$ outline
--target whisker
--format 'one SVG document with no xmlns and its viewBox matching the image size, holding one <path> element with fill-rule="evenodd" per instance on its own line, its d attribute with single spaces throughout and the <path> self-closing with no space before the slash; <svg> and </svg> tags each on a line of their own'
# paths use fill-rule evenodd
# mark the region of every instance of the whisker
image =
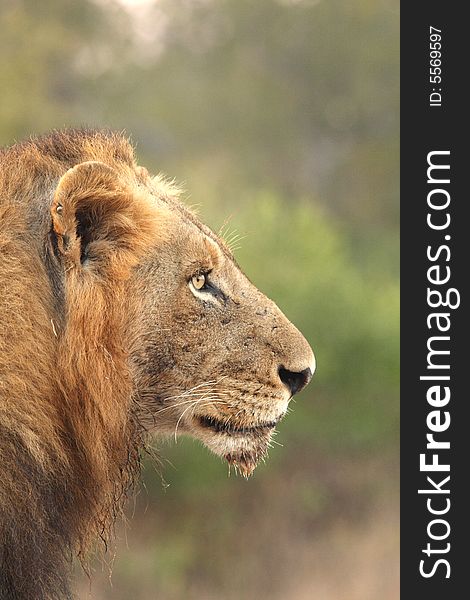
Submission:
<svg viewBox="0 0 470 600">
<path fill-rule="evenodd" d="M 157 415 L 168 410 L 171 410 L 188 404 L 192 404 L 198 401 L 198 398 L 192 398 L 188 400 L 187 400 L 161 408 L 153 414 Z"/>
<path fill-rule="evenodd" d="M 208 386 L 213 386 L 217 384 L 217 382 L 215 381 L 207 381 L 209 382 L 204 382 L 193 387 L 175 396 L 170 396 L 165 400 L 171 400 L 192 395 L 194 391 L 201 388 L 201 387 Z"/>
<path fill-rule="evenodd" d="M 192 408 L 194 409 L 198 404 L 205 400 L 209 400 L 208 404 L 207 405 L 211 404 L 212 400 L 217 400 L 217 398 L 215 397 L 211 399 L 210 397 L 205 397 L 207 398 L 201 398 L 193 402 L 193 404 L 187 407 L 182 413 L 178 419 L 175 427 L 175 431 L 174 435 L 175 439 L 175 443 L 177 443 L 177 432 L 179 424 L 186 413 Z"/>
<path fill-rule="evenodd" d="M 218 232 L 218 236 L 224 238 L 227 233 L 228 233 L 230 225 L 230 222 L 233 217 L 233 214 L 231 214 L 226 217 Z"/>
</svg>

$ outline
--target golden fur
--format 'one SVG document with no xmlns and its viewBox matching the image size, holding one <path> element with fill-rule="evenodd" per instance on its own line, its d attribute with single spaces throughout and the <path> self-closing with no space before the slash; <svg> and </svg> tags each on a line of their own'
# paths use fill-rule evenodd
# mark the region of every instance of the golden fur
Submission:
<svg viewBox="0 0 470 600">
<path fill-rule="evenodd" d="M 149 433 L 193 435 L 248 475 L 266 451 L 274 426 L 285 412 L 290 396 L 308 382 L 313 370 L 313 354 L 302 336 L 271 301 L 264 297 L 241 273 L 225 243 L 179 202 L 177 191 L 136 164 L 131 145 L 121 134 L 72 129 L 22 143 L 0 151 L 0 599 L 45 600 L 69 598 L 69 565 L 74 554 L 82 558 L 95 538 L 105 539 L 139 472 L 139 451 Z M 202 290 L 194 288 L 195 275 L 208 281 Z"/>
</svg>

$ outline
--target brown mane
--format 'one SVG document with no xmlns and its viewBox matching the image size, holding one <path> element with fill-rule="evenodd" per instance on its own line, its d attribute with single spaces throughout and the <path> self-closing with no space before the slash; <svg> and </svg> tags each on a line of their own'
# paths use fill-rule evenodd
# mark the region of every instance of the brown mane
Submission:
<svg viewBox="0 0 470 600">
<path fill-rule="evenodd" d="M 157 234 L 157 224 L 147 199 L 121 190 L 109 219 L 108 227 L 119 227 L 122 235 L 111 259 L 101 266 L 100 272 L 85 276 L 79 272 L 69 272 L 65 289 L 47 273 L 47 257 L 43 245 L 50 227 L 50 207 L 58 181 L 70 168 L 85 161 L 101 161 L 126 177 L 138 181 L 140 174 L 129 142 L 120 134 L 80 131 L 54 132 L 47 137 L 31 140 L 0 152 L 0 568 L 0 598 L 41 600 L 69 597 L 68 566 L 73 555 L 83 556 L 97 536 L 105 540 L 139 469 L 139 448 L 142 432 L 132 417 L 133 390 L 126 359 L 126 299 L 123 286 L 127 274 Z"/>
</svg>

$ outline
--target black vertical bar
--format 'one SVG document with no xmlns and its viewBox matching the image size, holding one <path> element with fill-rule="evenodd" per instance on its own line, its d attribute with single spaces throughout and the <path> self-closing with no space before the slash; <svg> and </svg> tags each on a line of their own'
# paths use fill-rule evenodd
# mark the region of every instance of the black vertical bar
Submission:
<svg viewBox="0 0 470 600">
<path fill-rule="evenodd" d="M 469 597 L 470 549 L 467 539 L 470 524 L 470 424 L 468 407 L 470 399 L 465 379 L 470 369 L 468 298 L 470 221 L 470 195 L 465 185 L 470 171 L 466 164 L 469 152 L 465 144 L 470 132 L 466 94 L 470 64 L 469 36 L 463 3 L 429 0 L 425 2 L 408 2 L 401 5 L 401 306 L 401 524 L 401 598 L 406 599 L 449 600 Z M 432 308 L 428 300 L 428 289 L 440 291 L 443 298 L 450 289 L 451 304 L 456 304 L 460 295 L 460 306 L 456 308 L 441 306 Z M 450 401 L 445 405 L 433 407 L 427 398 L 429 387 L 438 386 L 442 395 L 446 385 L 450 391 Z M 450 471 L 420 471 L 420 455 L 424 452 L 428 464 L 436 453 L 439 464 L 450 464 Z M 427 344 L 432 336 L 446 336 L 450 338 L 431 341 L 432 349 L 450 350 L 450 354 L 434 355 L 432 362 L 442 368 L 429 369 Z M 431 160 L 451 168 L 431 171 L 430 183 L 427 176 L 429 152 L 450 152 L 433 156 Z M 450 448 L 427 449 L 427 434 L 432 434 L 435 441 L 450 442 Z M 441 31 L 440 66 L 432 52 L 439 35 L 431 27 Z M 450 217 L 449 227 L 434 230 L 427 222 L 428 213 L 434 226 L 443 226 Z M 442 328 L 450 324 L 448 331 L 440 331 L 433 313 L 444 315 L 438 320 Z M 429 429 L 445 426 L 448 416 L 451 424 L 440 433 Z M 441 210 L 430 207 L 428 203 L 444 206 L 449 196 L 449 206 Z M 444 280 L 450 272 L 450 280 L 445 283 L 432 283 L 430 279 Z M 429 377 L 447 377 L 451 379 L 420 380 L 420 376 Z M 438 304 L 438 294 L 433 294 L 431 302 Z M 419 489 L 435 492 L 418 494 Z M 433 515 L 429 509 L 443 512 Z M 427 271 L 438 264 L 438 270 Z M 448 177 L 451 183 L 442 183 Z"/>
</svg>

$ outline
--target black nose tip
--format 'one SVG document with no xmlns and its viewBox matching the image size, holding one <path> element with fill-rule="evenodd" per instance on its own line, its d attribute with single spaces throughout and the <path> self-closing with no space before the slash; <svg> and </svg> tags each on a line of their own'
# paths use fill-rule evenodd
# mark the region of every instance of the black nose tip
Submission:
<svg viewBox="0 0 470 600">
<path fill-rule="evenodd" d="M 309 367 L 299 372 L 294 372 L 288 370 L 281 366 L 278 371 L 279 376 L 281 380 L 287 387 L 290 391 L 292 395 L 296 394 L 306 386 L 310 381 L 312 377 L 312 373 Z"/>
</svg>

